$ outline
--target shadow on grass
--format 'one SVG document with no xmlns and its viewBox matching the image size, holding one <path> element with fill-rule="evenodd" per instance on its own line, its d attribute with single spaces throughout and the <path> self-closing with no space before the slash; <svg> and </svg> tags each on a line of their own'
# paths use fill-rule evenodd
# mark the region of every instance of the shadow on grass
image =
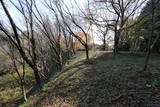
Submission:
<svg viewBox="0 0 160 107">
<path fill-rule="evenodd" d="M 62 74 L 55 78 L 52 86 L 50 90 L 32 100 L 28 105 L 30 106 L 43 107 L 50 105 L 52 106 L 57 104 L 58 106 L 63 107 L 65 103 L 65 107 L 75 106 L 78 107 L 145 107 L 149 104 L 152 104 L 154 101 L 153 97 L 159 92 L 154 89 L 160 90 L 159 83 L 152 87 L 155 80 L 160 81 L 156 76 L 157 74 L 151 72 L 150 71 L 139 73 L 141 69 L 141 64 L 144 57 L 128 53 L 118 54 L 115 59 L 112 53 L 105 53 L 100 56 L 91 60 L 92 64 L 88 64 L 84 61 L 77 62 L 76 64 L 72 65 L 65 70 Z M 60 99 L 58 98 L 63 99 L 56 103 L 56 99 Z M 150 69 L 155 70 L 155 67 Z M 155 105 L 154 105 L 154 107 L 159 107 Z"/>
<path fill-rule="evenodd" d="M 80 70 L 85 69 L 85 67 L 80 67 L 84 65 L 83 62 L 85 61 L 81 61 L 76 63 L 75 64 L 67 68 L 56 77 L 54 79 L 53 85 L 48 91 L 43 93 L 43 91 L 41 95 L 29 102 L 27 106 L 33 106 L 38 104 L 46 98 L 50 96 L 51 94 L 55 92 L 55 91 L 59 86 L 63 84 L 63 82 L 67 80 L 69 78 L 75 74 Z M 74 69 L 76 70 L 73 70 Z"/>
</svg>

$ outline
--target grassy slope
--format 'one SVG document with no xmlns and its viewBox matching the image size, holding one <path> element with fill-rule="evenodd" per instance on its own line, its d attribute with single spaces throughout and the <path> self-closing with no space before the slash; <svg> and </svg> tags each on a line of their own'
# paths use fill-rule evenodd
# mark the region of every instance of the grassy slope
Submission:
<svg viewBox="0 0 160 107">
<path fill-rule="evenodd" d="M 22 98 L 20 85 L 18 84 L 16 80 L 12 75 L 13 75 L 17 78 L 18 77 L 17 73 L 13 73 L 11 76 L 10 72 L 9 74 L 7 70 L 3 70 L 2 68 L 4 68 L 3 66 L 1 69 L 1 65 L 2 66 L 10 61 L 7 56 L 3 54 L 0 52 L 0 72 L 6 72 L 6 74 L 5 75 L 1 75 L 0 78 L 0 107 L 3 107 L 8 106 L 8 107 L 12 106 L 11 104 L 17 103 L 15 102 Z M 27 68 L 26 71 L 26 91 L 30 90 L 33 84 L 35 83 L 33 73 L 30 68 Z M 7 69 L 10 67 L 8 66 L 5 67 Z M 22 70 L 20 69 L 19 69 L 20 71 Z"/>
<path fill-rule="evenodd" d="M 144 72 L 141 72 L 144 60 L 144 57 L 130 54 L 118 54 L 114 59 L 112 53 L 98 52 L 93 52 L 91 57 L 92 59 L 89 65 L 83 60 L 85 57 L 84 53 L 79 53 L 74 58 L 70 60 L 70 64 L 65 67 L 64 72 L 60 73 L 55 77 L 51 78 L 50 82 L 44 86 L 43 90 L 38 94 L 32 98 L 25 104 L 23 106 L 45 107 L 49 106 L 58 107 L 78 107 L 76 106 L 85 107 L 159 107 L 160 97 L 160 56 L 154 55 L 153 54 L 152 59 L 150 62 L 148 71 Z"/>
<path fill-rule="evenodd" d="M 17 101 L 22 98 L 20 85 L 19 85 L 15 79 L 12 75 L 8 73 L 8 74 L 1 76 L 0 77 L 0 107 L 3 106 L 11 106 L 10 103 L 12 103 L 12 104 L 16 101 Z M 34 77 L 32 76 L 33 74 L 31 70 L 29 69 L 27 69 L 26 72 L 26 91 L 28 91 L 32 88 L 32 84 L 36 83 L 34 81 Z M 16 77 L 17 77 L 17 74 L 16 73 L 12 74 Z"/>
</svg>

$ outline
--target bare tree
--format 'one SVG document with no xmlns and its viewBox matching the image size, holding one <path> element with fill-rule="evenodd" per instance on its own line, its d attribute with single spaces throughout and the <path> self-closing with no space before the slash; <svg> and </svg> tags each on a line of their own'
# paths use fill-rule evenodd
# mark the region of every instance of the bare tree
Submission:
<svg viewBox="0 0 160 107">
<path fill-rule="evenodd" d="M 7 8 L 3 0 L 0 0 L 1 5 L 9 21 L 11 27 L 14 34 L 12 35 L 8 29 L 1 23 L 0 24 L 0 30 L 5 33 L 8 38 L 17 49 L 22 57 L 31 68 L 33 69 L 35 78 L 37 85 L 37 86 L 41 87 L 41 83 L 40 79 L 39 72 L 38 68 L 36 64 L 37 63 L 36 48 L 35 40 L 34 36 L 33 19 L 33 0 L 27 1 L 29 0 L 21 1 L 23 0 L 18 0 L 20 7 L 18 7 L 15 3 L 10 0 L 10 1 L 17 9 L 22 15 L 24 19 L 26 25 L 27 33 L 26 35 L 17 25 L 16 25 L 14 20 L 11 16 L 10 13 Z M 22 40 L 24 39 L 20 36 L 19 32 L 20 32 L 26 37 L 28 41 L 28 46 L 26 50 L 22 44 Z"/>
<path fill-rule="evenodd" d="M 117 53 L 118 51 L 119 38 L 120 38 L 122 32 L 125 27 L 125 24 L 130 17 L 136 17 L 134 16 L 139 14 L 137 12 L 140 7 L 141 9 L 141 6 L 147 1 L 145 0 L 96 0 L 94 1 L 102 4 L 105 4 L 106 8 L 105 9 L 109 11 L 113 17 L 113 19 L 108 21 L 113 21 L 111 22 L 112 26 L 114 26 L 115 37 L 114 42 L 114 53 Z"/>
<path fill-rule="evenodd" d="M 143 70 L 146 71 L 148 64 L 151 52 L 152 47 L 151 49 L 152 42 L 151 44 L 152 37 L 154 36 L 154 32 L 155 28 L 154 30 L 155 20 L 155 4 L 154 0 L 151 0 L 151 6 L 152 10 L 151 13 L 152 11 L 151 16 L 151 33 L 149 39 L 149 41 L 147 49 L 148 49 L 147 52 L 145 60 L 145 62 Z"/>
<path fill-rule="evenodd" d="M 21 58 L 17 52 L 17 51 L 12 43 L 11 43 L 7 40 L 2 39 L 6 42 L 2 45 L 1 43 L 1 48 L 3 53 L 9 57 L 11 62 L 7 65 L 8 67 L 8 69 L 7 69 L 9 73 L 14 78 L 18 84 L 18 86 L 19 84 L 22 92 L 22 95 L 25 101 L 27 101 L 27 99 L 25 87 L 25 73 L 26 75 L 25 71 L 26 73 L 25 68 L 25 63 L 23 59 L 24 58 Z M 21 66 L 22 70 L 20 68 Z"/>
<path fill-rule="evenodd" d="M 78 40 L 84 47 L 86 51 L 86 58 L 88 61 L 89 57 L 89 48 L 88 43 L 89 39 L 88 37 L 88 33 L 91 27 L 91 25 L 85 26 L 84 22 L 84 18 L 82 17 L 78 17 L 80 16 L 79 14 L 75 14 L 70 11 L 68 5 L 67 6 L 65 2 L 61 0 L 62 1 L 54 1 L 48 0 L 48 2 L 46 1 L 44 1 L 44 3 L 49 10 L 50 8 L 50 12 L 51 10 L 54 14 L 58 14 L 56 13 L 58 12 L 68 33 Z M 80 31 L 83 32 L 83 33 L 85 37 L 85 39 L 84 39 L 76 34 L 76 31 Z M 73 28 L 74 26 L 74 30 Z"/>
<path fill-rule="evenodd" d="M 102 35 L 99 35 L 100 40 L 103 42 L 103 49 L 104 51 L 106 50 L 106 43 L 107 41 L 110 37 L 108 37 L 107 33 L 108 34 L 108 30 L 109 28 L 107 27 L 104 30 L 101 28 L 98 27 L 99 28 L 99 31 Z M 108 38 L 107 38 L 108 37 Z"/>
</svg>

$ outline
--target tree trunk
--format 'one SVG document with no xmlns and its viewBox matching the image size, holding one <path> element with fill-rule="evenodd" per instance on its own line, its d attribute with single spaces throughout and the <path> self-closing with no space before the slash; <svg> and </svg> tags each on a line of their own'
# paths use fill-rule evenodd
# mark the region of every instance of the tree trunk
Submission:
<svg viewBox="0 0 160 107">
<path fill-rule="evenodd" d="M 145 61 L 145 62 L 143 70 L 144 71 L 148 70 L 147 69 L 148 64 L 151 52 L 151 50 L 149 49 L 146 56 Z"/>
<path fill-rule="evenodd" d="M 148 48 L 147 54 L 146 57 L 144 66 L 143 70 L 146 71 L 147 69 L 150 56 L 151 52 L 151 40 L 154 34 L 154 8 L 155 10 L 154 4 L 154 0 L 152 0 L 152 16 L 151 29 L 151 34 L 149 39 Z"/>
<path fill-rule="evenodd" d="M 86 60 L 89 60 L 89 51 L 87 43 L 85 47 L 86 53 Z"/>
<path fill-rule="evenodd" d="M 42 88 L 40 77 L 38 71 L 39 70 L 35 67 L 32 67 L 32 68 L 34 72 L 35 79 L 38 87 L 41 88 Z"/>
<path fill-rule="evenodd" d="M 24 83 L 25 82 L 21 81 L 21 88 L 23 97 L 26 102 L 27 100 L 26 91 L 25 90 Z"/>
<path fill-rule="evenodd" d="M 106 48 L 106 36 L 104 34 L 103 43 L 103 49 L 105 52 Z"/>
<path fill-rule="evenodd" d="M 60 51 L 59 56 L 59 69 L 61 72 L 63 65 L 62 53 Z"/>
<path fill-rule="evenodd" d="M 116 43 L 116 53 L 118 53 L 119 49 L 118 50 L 119 46 L 118 48 L 119 43 L 119 39 L 121 34 L 121 31 L 119 30 L 117 30 Z"/>
<path fill-rule="evenodd" d="M 116 55 L 117 51 L 117 47 L 118 49 L 117 44 L 117 38 L 118 34 L 117 27 L 115 27 L 115 31 L 114 44 L 114 55 Z"/>
<path fill-rule="evenodd" d="M 75 50 L 74 39 L 73 40 L 74 37 L 72 35 L 71 39 L 71 43 L 72 53 L 75 54 Z"/>
</svg>

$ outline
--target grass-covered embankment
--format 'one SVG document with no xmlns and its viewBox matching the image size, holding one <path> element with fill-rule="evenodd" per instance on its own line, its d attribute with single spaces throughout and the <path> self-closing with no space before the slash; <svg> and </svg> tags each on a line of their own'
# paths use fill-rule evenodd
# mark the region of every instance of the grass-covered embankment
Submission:
<svg viewBox="0 0 160 107">
<path fill-rule="evenodd" d="M 45 107 L 49 106 L 58 107 L 117 107 L 158 107 L 160 103 L 160 62 L 160 55 L 152 55 L 149 65 L 148 71 L 142 72 L 142 68 L 144 61 L 144 55 L 137 55 L 125 53 L 119 54 L 114 58 L 112 53 L 104 52 L 91 52 L 91 61 L 87 62 L 84 59 L 86 55 L 82 52 L 79 53 L 73 58 L 69 61 L 70 63 L 65 68 L 63 72 L 52 78 L 50 80 L 43 88 L 41 92 L 37 94 L 26 103 L 21 106 Z"/>
</svg>

